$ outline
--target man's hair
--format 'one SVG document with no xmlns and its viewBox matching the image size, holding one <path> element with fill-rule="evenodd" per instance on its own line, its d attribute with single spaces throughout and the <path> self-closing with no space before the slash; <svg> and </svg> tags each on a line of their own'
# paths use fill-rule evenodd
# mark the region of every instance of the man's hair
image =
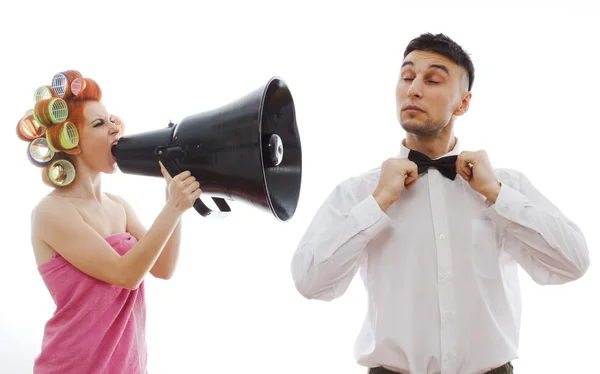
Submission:
<svg viewBox="0 0 600 374">
<path fill-rule="evenodd" d="M 459 45 L 446 35 L 440 33 L 440 34 L 425 33 L 410 41 L 405 50 L 404 54 L 404 58 L 410 53 L 415 50 L 431 52 L 442 55 L 448 58 L 458 65 L 466 69 L 469 79 L 468 90 L 470 91 L 473 85 L 474 79 L 474 66 L 467 52 Z"/>
</svg>

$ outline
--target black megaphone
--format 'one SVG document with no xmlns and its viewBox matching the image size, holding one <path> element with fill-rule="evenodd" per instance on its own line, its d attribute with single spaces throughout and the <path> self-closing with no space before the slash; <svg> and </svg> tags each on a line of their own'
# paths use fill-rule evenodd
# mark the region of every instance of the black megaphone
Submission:
<svg viewBox="0 0 600 374">
<path fill-rule="evenodd" d="M 232 210 L 225 200 L 240 200 L 271 213 L 280 221 L 288 221 L 294 214 L 298 203 L 301 184 L 302 166 L 301 144 L 297 125 L 294 101 L 289 88 L 281 78 L 273 77 L 266 84 L 236 101 L 219 108 L 185 117 L 179 124 L 169 123 L 166 128 L 121 137 L 112 148 L 112 153 L 121 172 L 134 175 L 162 177 L 158 161 L 161 160 L 170 175 L 174 176 L 188 169 L 199 183 L 203 195 L 209 195 L 219 210 L 212 210 L 199 198 L 194 205 L 195 210 L 204 217 L 211 215 L 224 216 Z"/>
</svg>

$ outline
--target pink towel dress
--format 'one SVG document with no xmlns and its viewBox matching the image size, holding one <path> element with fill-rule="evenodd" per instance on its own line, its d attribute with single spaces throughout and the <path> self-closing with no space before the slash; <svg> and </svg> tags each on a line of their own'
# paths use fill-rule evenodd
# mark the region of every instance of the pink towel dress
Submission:
<svg viewBox="0 0 600 374">
<path fill-rule="evenodd" d="M 146 374 L 147 350 L 145 336 L 146 308 L 143 282 L 135 291 L 113 285 L 91 277 L 80 271 L 56 253 L 51 260 L 39 266 L 38 269 L 54 301 L 56 308 L 52 316 L 45 325 L 41 352 L 35 359 L 33 374 Z M 121 257 L 137 243 L 136 238 L 125 232 L 104 238 Z"/>
</svg>

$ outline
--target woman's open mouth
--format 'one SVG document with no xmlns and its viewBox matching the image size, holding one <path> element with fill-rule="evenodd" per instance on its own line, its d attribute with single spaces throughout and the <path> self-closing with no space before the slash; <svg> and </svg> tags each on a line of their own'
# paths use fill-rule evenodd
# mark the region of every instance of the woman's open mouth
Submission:
<svg viewBox="0 0 600 374">
<path fill-rule="evenodd" d="M 116 151 L 118 140 L 117 140 L 112 143 L 110 151 L 111 151 L 112 158 L 116 161 Z"/>
</svg>

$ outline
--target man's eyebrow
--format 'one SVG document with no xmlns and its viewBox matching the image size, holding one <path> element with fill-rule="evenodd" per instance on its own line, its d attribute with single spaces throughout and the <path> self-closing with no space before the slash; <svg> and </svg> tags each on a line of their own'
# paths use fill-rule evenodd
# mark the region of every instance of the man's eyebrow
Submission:
<svg viewBox="0 0 600 374">
<path fill-rule="evenodd" d="M 450 75 L 448 68 L 446 66 L 438 64 L 433 64 L 429 66 L 429 69 L 435 68 L 443 70 L 446 74 Z"/>
<path fill-rule="evenodd" d="M 430 69 L 439 69 L 443 71 L 447 74 L 450 75 L 449 69 L 445 66 L 440 64 L 432 64 L 427 68 Z M 414 66 L 414 63 L 411 61 L 406 61 L 404 62 L 403 62 L 401 67 L 410 66 Z"/>
</svg>

